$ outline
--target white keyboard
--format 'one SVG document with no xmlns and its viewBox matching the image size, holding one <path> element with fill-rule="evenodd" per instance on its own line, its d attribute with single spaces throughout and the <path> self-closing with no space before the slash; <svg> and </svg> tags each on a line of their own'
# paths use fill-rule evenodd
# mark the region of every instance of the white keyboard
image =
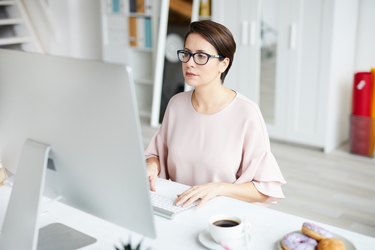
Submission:
<svg viewBox="0 0 375 250">
<path fill-rule="evenodd" d="M 173 219 L 173 218 L 176 214 L 187 210 L 191 208 L 197 204 L 194 203 L 189 206 L 185 207 L 177 206 L 174 204 L 175 200 L 174 199 L 154 192 L 150 192 L 151 202 L 153 206 L 154 215 L 155 214 L 164 217 L 168 219 Z"/>
</svg>

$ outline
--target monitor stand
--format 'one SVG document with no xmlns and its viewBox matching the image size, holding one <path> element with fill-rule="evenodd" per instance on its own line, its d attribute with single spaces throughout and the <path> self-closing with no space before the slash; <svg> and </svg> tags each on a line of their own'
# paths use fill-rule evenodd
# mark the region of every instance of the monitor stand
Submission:
<svg viewBox="0 0 375 250">
<path fill-rule="evenodd" d="M 52 245 L 54 250 L 67 250 L 78 249 L 91 244 L 95 243 L 97 240 L 94 238 L 65 225 L 60 223 L 53 223 L 39 229 L 39 234 L 37 248 L 37 250 L 50 250 Z"/>
<path fill-rule="evenodd" d="M 71 244 L 78 248 L 93 243 L 97 240 L 62 224 L 52 224 L 42 228 L 39 230 L 37 226 L 40 209 L 41 200 L 44 187 L 48 158 L 50 150 L 50 146 L 30 139 L 27 139 L 23 147 L 6 213 L 3 224 L 0 237 L 0 249 L 15 250 L 23 249 L 24 250 L 30 250 L 41 249 L 47 249 L 46 244 L 55 246 L 57 242 L 53 242 L 53 238 L 62 240 L 65 235 L 69 237 L 63 239 L 66 241 L 72 239 Z M 69 248 L 53 248 L 64 250 Z M 38 244 L 38 233 L 39 235 L 40 244 Z M 77 249 L 71 247 L 68 249 Z"/>
</svg>

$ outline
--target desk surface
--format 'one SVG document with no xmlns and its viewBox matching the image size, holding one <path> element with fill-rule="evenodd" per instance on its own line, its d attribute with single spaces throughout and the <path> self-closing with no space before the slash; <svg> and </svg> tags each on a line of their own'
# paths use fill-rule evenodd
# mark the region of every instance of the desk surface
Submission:
<svg viewBox="0 0 375 250">
<path fill-rule="evenodd" d="M 209 218 L 216 214 L 234 214 L 248 219 L 252 224 L 250 248 L 262 250 L 273 249 L 277 249 L 277 243 L 286 233 L 300 229 L 303 222 L 308 221 L 312 221 L 300 217 L 284 213 L 264 207 L 224 197 L 219 197 L 212 200 L 202 207 L 193 209 L 176 216 L 172 221 L 155 215 L 155 221 L 158 238 L 154 240 L 147 239 L 146 243 L 152 245 L 154 249 L 206 249 L 198 240 L 198 234 L 207 228 Z M 112 249 L 116 243 L 127 242 L 129 235 L 129 231 L 58 202 L 53 202 L 49 203 L 45 203 L 42 207 L 43 212 L 39 220 L 40 227 L 47 225 L 53 222 L 60 222 L 98 239 L 98 241 L 94 244 L 81 249 L 87 250 L 92 249 Z M 337 234 L 352 242 L 358 250 L 375 249 L 375 238 L 370 237 L 343 229 L 321 223 L 316 223 Z M 186 186 L 166 180 L 159 179 L 157 182 L 157 191 L 163 194 L 173 197 L 187 188 Z M 11 188 L 6 186 L 0 187 L 0 226 L 4 217 L 6 205 L 10 194 Z M 139 240 L 141 236 L 132 234 L 132 238 L 135 243 Z"/>
</svg>

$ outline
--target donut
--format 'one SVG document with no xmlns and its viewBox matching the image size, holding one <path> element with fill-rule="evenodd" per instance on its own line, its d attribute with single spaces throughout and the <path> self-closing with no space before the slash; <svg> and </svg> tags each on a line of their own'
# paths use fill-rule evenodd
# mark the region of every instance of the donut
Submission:
<svg viewBox="0 0 375 250">
<path fill-rule="evenodd" d="M 333 236 L 333 234 L 325 229 L 315 224 L 307 222 L 304 222 L 302 226 L 302 232 L 306 235 L 318 241 L 323 239 L 326 238 L 332 238 Z"/>
<path fill-rule="evenodd" d="M 343 242 L 340 240 L 333 238 L 328 238 L 324 239 L 321 239 L 323 240 L 319 241 L 317 250 L 345 250 L 346 248 Z"/>
<path fill-rule="evenodd" d="M 315 250 L 318 243 L 317 241 L 299 232 L 291 232 L 286 235 L 282 238 L 281 245 L 284 250 Z"/>
</svg>

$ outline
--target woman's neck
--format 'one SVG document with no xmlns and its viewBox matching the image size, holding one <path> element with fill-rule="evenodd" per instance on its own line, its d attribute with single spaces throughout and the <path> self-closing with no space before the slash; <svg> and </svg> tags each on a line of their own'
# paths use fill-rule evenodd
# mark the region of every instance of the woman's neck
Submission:
<svg viewBox="0 0 375 250">
<path fill-rule="evenodd" d="M 192 97 L 192 104 L 195 110 L 200 113 L 207 114 L 212 114 L 217 112 L 221 110 L 227 106 L 235 97 L 236 93 L 220 84 L 219 86 L 204 86 L 196 88 L 193 92 Z"/>
</svg>

